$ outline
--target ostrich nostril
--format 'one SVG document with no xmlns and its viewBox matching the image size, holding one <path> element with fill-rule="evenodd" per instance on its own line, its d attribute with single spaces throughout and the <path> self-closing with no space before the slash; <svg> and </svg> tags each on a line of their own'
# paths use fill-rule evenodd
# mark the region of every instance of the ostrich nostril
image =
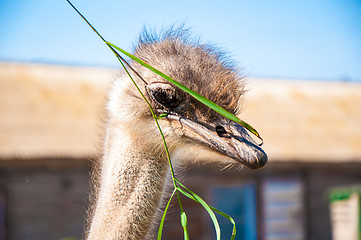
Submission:
<svg viewBox="0 0 361 240">
<path fill-rule="evenodd" d="M 217 133 L 219 137 L 229 137 L 229 133 L 227 132 L 223 126 L 216 126 L 216 128 L 215 128 Z"/>
</svg>

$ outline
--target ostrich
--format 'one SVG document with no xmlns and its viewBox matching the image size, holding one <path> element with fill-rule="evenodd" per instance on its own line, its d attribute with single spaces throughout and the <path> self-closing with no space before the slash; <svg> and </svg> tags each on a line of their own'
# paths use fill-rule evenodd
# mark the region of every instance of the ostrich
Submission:
<svg viewBox="0 0 361 240">
<path fill-rule="evenodd" d="M 103 154 L 98 169 L 99 180 L 95 192 L 96 198 L 91 211 L 93 212 L 87 234 L 89 239 L 154 239 L 153 227 L 157 225 L 157 213 L 161 207 L 163 198 L 170 197 L 166 194 L 169 183 L 169 168 L 161 137 L 150 112 L 149 108 L 127 76 L 124 75 L 115 80 L 110 91 L 107 107 L 107 117 Z M 166 113 L 168 115 L 158 121 L 164 133 L 175 169 L 180 169 L 184 164 L 192 162 L 216 162 L 235 165 L 241 164 L 254 169 L 262 167 L 267 161 L 267 156 L 249 135 L 242 126 L 223 117 L 155 74 L 132 62 L 133 68 L 142 76 L 145 82 L 135 76 L 135 80 L 145 94 L 157 114 Z M 241 98 L 244 92 L 243 82 L 238 70 L 223 54 L 210 46 L 191 39 L 188 29 L 180 28 L 170 30 L 159 36 L 143 32 L 140 37 L 134 55 L 234 114 L 239 114 Z"/>
</svg>

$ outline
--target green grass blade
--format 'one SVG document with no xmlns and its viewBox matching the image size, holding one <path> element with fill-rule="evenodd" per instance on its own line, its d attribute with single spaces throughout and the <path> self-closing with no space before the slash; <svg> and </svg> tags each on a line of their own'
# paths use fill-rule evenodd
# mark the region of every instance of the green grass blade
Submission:
<svg viewBox="0 0 361 240">
<path fill-rule="evenodd" d="M 178 179 L 175 179 L 175 181 L 183 188 L 177 187 L 177 190 L 187 197 L 201 204 L 205 209 L 208 213 L 211 218 L 215 228 L 216 234 L 216 239 L 219 240 L 220 240 L 221 234 L 219 224 L 217 219 L 211 208 L 203 199 L 193 192 L 185 187 Z"/>
<path fill-rule="evenodd" d="M 157 118 L 159 120 L 165 117 L 167 117 L 168 113 L 164 113 L 160 114 Z"/>
<path fill-rule="evenodd" d="M 188 190 L 187 188 L 187 191 L 183 189 L 178 187 L 177 190 L 184 195 L 189 198 L 201 204 L 205 209 L 208 213 L 214 225 L 216 233 L 216 239 L 219 240 L 220 240 L 221 234 L 219 224 L 217 219 L 214 213 L 206 202 L 196 194 L 192 192 L 187 192 Z"/>
<path fill-rule="evenodd" d="M 161 240 L 162 234 L 162 232 L 163 228 L 166 215 L 167 212 L 170 205 L 170 203 L 173 197 L 177 190 L 175 188 L 174 190 L 170 197 L 163 214 L 158 230 L 158 233 L 157 240 Z"/>
<path fill-rule="evenodd" d="M 231 236 L 231 240 L 234 240 L 236 235 L 236 225 L 234 219 L 227 214 L 211 206 L 210 207 L 211 209 L 219 214 L 230 221 L 233 225 L 232 235 Z"/>
<path fill-rule="evenodd" d="M 162 72 L 151 66 L 135 56 L 111 43 L 106 41 L 106 44 L 116 49 L 138 63 L 152 71 L 173 84 L 189 94 L 193 97 L 199 101 L 212 109 L 225 117 L 233 121 L 238 123 L 244 127 L 249 131 L 259 138 L 262 142 L 260 145 L 262 145 L 263 141 L 263 140 L 258 132 L 249 124 L 239 119 L 238 117 L 211 101 L 194 91 L 181 84 L 175 80 L 168 76 Z"/>
<path fill-rule="evenodd" d="M 236 225 L 234 219 L 227 214 L 209 205 L 204 202 L 210 209 L 216 212 L 230 221 L 233 225 L 233 229 L 232 233 L 231 240 L 234 240 L 236 235 Z M 185 187 L 178 179 L 175 179 L 177 183 L 178 184 L 187 191 L 190 193 L 187 195 L 186 196 L 200 203 L 198 200 L 198 198 L 201 199 L 198 195 L 194 193 L 190 190 Z"/>
</svg>

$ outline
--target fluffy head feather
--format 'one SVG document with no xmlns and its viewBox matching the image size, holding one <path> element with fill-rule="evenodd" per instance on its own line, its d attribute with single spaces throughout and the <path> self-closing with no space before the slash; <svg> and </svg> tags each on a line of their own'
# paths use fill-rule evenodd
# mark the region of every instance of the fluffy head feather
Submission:
<svg viewBox="0 0 361 240">
<path fill-rule="evenodd" d="M 232 113 L 237 113 L 239 109 L 240 99 L 244 91 L 244 83 L 239 70 L 230 58 L 223 52 L 208 44 L 202 44 L 197 40 L 192 37 L 189 30 L 182 27 L 176 28 L 174 27 L 159 35 L 152 34 L 144 30 L 139 39 L 139 43 L 135 50 L 135 55 L 144 61 L 191 89 L 199 93 Z M 184 101 L 192 103 L 196 109 L 201 109 L 204 115 L 208 115 L 209 118 L 214 117 L 215 113 L 211 111 L 205 106 L 193 99 L 188 95 L 183 95 Z M 149 82 L 160 81 L 165 81 L 147 70 L 140 68 L 136 63 L 134 65 L 139 72 L 148 72 L 145 80 Z M 189 114 L 189 109 L 186 110 Z"/>
</svg>

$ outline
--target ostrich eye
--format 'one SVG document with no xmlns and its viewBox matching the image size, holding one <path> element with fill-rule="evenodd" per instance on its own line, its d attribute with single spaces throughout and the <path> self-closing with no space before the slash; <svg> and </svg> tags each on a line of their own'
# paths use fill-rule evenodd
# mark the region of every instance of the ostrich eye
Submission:
<svg viewBox="0 0 361 240">
<path fill-rule="evenodd" d="M 162 105 L 166 107 L 173 108 L 179 105 L 179 100 L 177 96 L 176 92 L 169 91 L 168 89 L 159 89 L 153 93 L 153 96 L 156 101 Z"/>
<path fill-rule="evenodd" d="M 147 91 L 150 96 L 158 103 L 168 108 L 173 108 L 177 107 L 180 103 L 180 99 L 178 94 L 177 92 L 171 85 L 163 83 L 153 83 L 147 86 Z"/>
</svg>

